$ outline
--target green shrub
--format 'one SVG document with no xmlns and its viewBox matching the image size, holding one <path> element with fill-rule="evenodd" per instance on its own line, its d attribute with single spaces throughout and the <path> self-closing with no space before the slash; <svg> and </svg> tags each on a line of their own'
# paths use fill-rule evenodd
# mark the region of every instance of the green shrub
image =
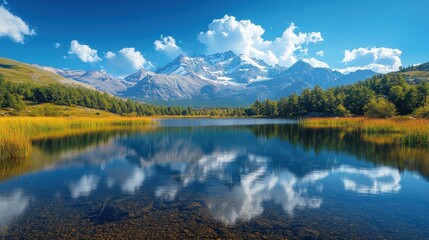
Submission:
<svg viewBox="0 0 429 240">
<path fill-rule="evenodd" d="M 417 109 L 413 112 L 413 114 L 415 117 L 424 118 L 429 118 L 429 105 L 427 105 L 422 107 L 421 107 Z"/>
<path fill-rule="evenodd" d="M 339 104 L 335 109 L 334 111 L 334 115 L 340 117 L 344 117 L 351 116 L 351 114 L 349 110 L 345 108 L 342 104 Z"/>
<path fill-rule="evenodd" d="M 395 105 L 391 102 L 385 99 L 381 98 L 376 98 L 378 99 L 371 99 L 364 107 L 364 115 L 368 117 L 375 118 L 388 118 L 393 116 L 397 114 L 397 110 Z"/>
</svg>

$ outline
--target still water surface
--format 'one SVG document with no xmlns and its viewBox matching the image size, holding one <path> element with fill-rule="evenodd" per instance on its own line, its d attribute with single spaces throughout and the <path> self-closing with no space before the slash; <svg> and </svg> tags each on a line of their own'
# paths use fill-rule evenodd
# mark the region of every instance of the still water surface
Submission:
<svg viewBox="0 0 429 240">
<path fill-rule="evenodd" d="M 111 131 L 84 133 L 72 136 L 34 141 L 33 157 L 27 161 L 0 165 L 0 238 L 6 238 L 112 238 L 239 238 L 376 239 L 429 239 L 429 150 L 394 147 L 364 141 L 360 136 L 334 131 L 302 129 L 292 121 L 261 119 L 166 119 L 160 120 L 160 126 L 137 131 Z"/>
</svg>

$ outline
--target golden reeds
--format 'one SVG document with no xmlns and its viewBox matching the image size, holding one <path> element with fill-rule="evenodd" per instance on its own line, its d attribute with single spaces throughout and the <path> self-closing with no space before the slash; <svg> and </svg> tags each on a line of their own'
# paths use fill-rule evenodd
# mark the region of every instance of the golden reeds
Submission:
<svg viewBox="0 0 429 240">
<path fill-rule="evenodd" d="M 0 120 L 0 160 L 7 159 L 14 159 L 25 158 L 29 156 L 31 152 L 31 140 L 52 135 L 70 132 L 74 132 L 78 130 L 88 130 L 106 127 L 133 127 L 144 126 L 150 124 L 151 118 L 119 117 L 97 118 L 73 117 L 68 118 L 66 117 L 2 117 Z"/>
<path fill-rule="evenodd" d="M 338 129 L 351 132 L 363 133 L 363 139 L 370 140 L 371 139 L 379 142 L 383 141 L 395 144 L 402 144 L 408 146 L 429 146 L 429 120 L 425 119 L 402 118 L 380 119 L 362 118 L 364 117 L 353 118 L 317 118 L 303 119 L 300 123 L 303 127 L 312 128 L 323 128 Z M 386 138 L 383 140 L 380 138 Z"/>
</svg>

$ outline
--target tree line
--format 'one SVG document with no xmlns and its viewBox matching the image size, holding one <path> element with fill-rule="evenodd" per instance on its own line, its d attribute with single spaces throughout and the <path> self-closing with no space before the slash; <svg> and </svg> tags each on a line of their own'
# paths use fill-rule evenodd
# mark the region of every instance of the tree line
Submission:
<svg viewBox="0 0 429 240">
<path fill-rule="evenodd" d="M 271 100 L 259 101 L 255 101 L 245 112 L 250 116 L 257 115 L 273 117 L 283 117 L 292 118 L 310 116 L 348 116 L 355 115 L 373 117 L 391 117 L 395 115 L 406 115 L 413 114 L 419 117 L 429 117 L 428 94 L 429 96 L 429 82 L 425 81 L 415 84 L 408 83 L 402 75 L 395 73 L 396 74 L 377 75 L 364 81 L 349 85 L 332 88 L 325 90 L 318 86 L 312 89 L 305 89 L 300 95 L 294 94 L 276 101 Z"/>
<path fill-rule="evenodd" d="M 188 107 L 157 106 L 126 99 L 115 97 L 106 93 L 81 87 L 76 87 L 59 84 L 44 85 L 16 83 L 3 80 L 0 77 L 0 109 L 11 108 L 19 111 L 24 110 L 27 105 L 31 105 L 43 103 L 53 103 L 58 105 L 71 106 L 78 106 L 91 108 L 105 111 L 121 115 L 149 116 L 158 115 L 185 115 L 196 116 L 200 115 L 209 116 L 245 116 L 244 108 L 206 108 L 196 109 Z"/>
<path fill-rule="evenodd" d="M 157 115 L 210 116 L 258 116 L 291 118 L 325 116 L 349 116 L 353 115 L 375 117 L 391 117 L 395 115 L 407 115 L 412 114 L 418 117 L 429 117 L 429 82 L 424 81 L 414 84 L 408 83 L 400 73 L 377 75 L 367 80 L 350 85 L 336 87 L 325 90 L 318 86 L 303 90 L 301 94 L 295 94 L 276 100 L 255 101 L 252 105 L 246 108 L 198 108 L 186 107 L 158 106 L 120 98 L 95 90 L 58 84 L 45 85 L 14 83 L 0 79 L 0 108 L 11 108 L 22 111 L 27 105 L 43 103 L 53 103 L 59 105 L 88 107 L 122 115 L 150 116 Z"/>
</svg>

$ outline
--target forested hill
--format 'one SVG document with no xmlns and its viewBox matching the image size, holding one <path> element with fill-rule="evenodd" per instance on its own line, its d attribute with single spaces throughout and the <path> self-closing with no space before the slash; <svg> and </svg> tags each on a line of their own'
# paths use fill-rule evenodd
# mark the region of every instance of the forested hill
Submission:
<svg viewBox="0 0 429 240">
<path fill-rule="evenodd" d="M 401 74 L 405 78 L 407 82 L 415 84 L 417 84 L 423 81 L 429 81 L 429 62 L 426 63 L 412 66 L 411 66 L 404 68 L 401 69 L 399 74 Z"/>
<path fill-rule="evenodd" d="M 53 103 L 57 105 L 86 107 L 101 110 L 120 115 L 200 115 L 223 116 L 258 116 L 281 117 L 334 116 L 365 115 L 373 117 L 390 117 L 396 115 L 411 115 L 419 117 L 429 117 L 428 97 L 429 93 L 429 78 L 428 63 L 402 69 L 398 72 L 375 76 L 366 80 L 355 84 L 336 87 L 325 90 L 317 86 L 312 89 L 305 89 L 300 95 L 294 94 L 284 97 L 277 101 L 268 100 L 262 101 L 257 101 L 248 108 L 201 108 L 195 109 L 188 107 L 162 107 L 119 98 L 103 92 L 89 88 L 72 80 L 63 78 L 55 74 L 28 65 L 5 59 L 0 59 L 0 109 L 8 109 L 7 114 L 20 114 L 28 111 L 27 107 L 31 105 L 37 105 L 41 103 Z"/>
<path fill-rule="evenodd" d="M 106 93 L 77 86 L 70 86 L 54 83 L 46 85 L 40 85 L 33 83 L 17 83 L 3 80 L 0 75 L 0 109 L 6 109 L 8 115 L 24 115 L 37 116 L 41 114 L 47 116 L 55 116 L 55 109 L 45 109 L 42 111 L 31 113 L 27 107 L 45 103 L 52 103 L 62 106 L 74 106 L 85 107 L 104 111 L 120 115 L 148 116 L 159 115 L 182 115 L 227 116 L 244 116 L 244 108 L 224 108 L 198 109 L 179 107 L 173 107 L 157 106 L 138 102 L 128 99 L 122 99 Z M 48 107 L 52 105 L 45 105 Z"/>
<path fill-rule="evenodd" d="M 76 106 L 90 108 L 108 112 L 120 115 L 135 115 L 140 116 L 163 115 L 217 115 L 238 116 L 244 114 L 244 109 L 197 109 L 177 107 L 166 107 L 156 106 L 126 99 L 119 98 L 97 90 L 89 86 L 41 69 L 32 66 L 8 59 L 0 58 L 0 106 L 3 115 L 33 115 L 48 114 L 50 115 L 55 114 L 55 109 L 49 109 L 32 113 L 29 106 L 35 106 L 44 103 L 52 103 L 62 106 Z M 43 105 L 50 108 L 53 105 Z"/>
<path fill-rule="evenodd" d="M 421 64 L 411 66 L 404 68 L 401 69 L 401 72 L 418 71 L 424 71 L 428 72 L 428 76 L 429 74 L 429 62 Z"/>
<path fill-rule="evenodd" d="M 402 69 L 398 72 L 375 76 L 366 80 L 350 85 L 336 87 L 325 90 L 319 87 L 304 90 L 300 95 L 294 94 L 276 101 L 267 100 L 263 102 L 257 101 L 248 109 L 248 115 L 255 115 L 289 117 L 318 116 L 333 116 L 366 115 L 372 117 L 390 117 L 396 115 L 407 115 L 411 114 L 418 117 L 429 117 L 428 94 L 429 96 L 429 70 L 427 70 L 429 63 Z"/>
</svg>

